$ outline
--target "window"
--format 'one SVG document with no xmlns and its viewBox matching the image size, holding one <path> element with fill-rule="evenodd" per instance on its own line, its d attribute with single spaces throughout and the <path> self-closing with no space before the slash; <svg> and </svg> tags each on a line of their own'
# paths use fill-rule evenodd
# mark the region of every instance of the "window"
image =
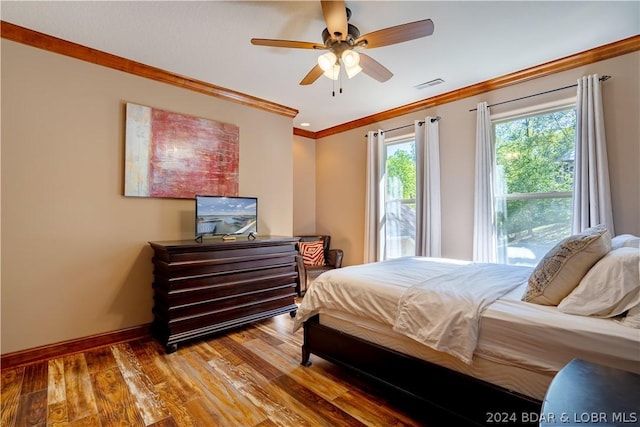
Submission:
<svg viewBox="0 0 640 427">
<path fill-rule="evenodd" d="M 382 255 L 381 260 L 403 256 L 415 255 L 416 221 L 416 166 L 415 143 L 413 137 L 404 137 L 398 139 L 385 141 L 384 154 L 385 173 L 384 180 L 384 214 L 385 224 L 381 251 Z"/>
<path fill-rule="evenodd" d="M 505 264 L 536 265 L 548 250 L 560 240 L 570 235 L 571 228 L 572 195 L 574 163 L 575 128 L 576 124 L 575 101 L 573 104 L 499 119 L 493 121 L 496 165 L 495 197 L 497 221 L 498 261 Z"/>
</svg>

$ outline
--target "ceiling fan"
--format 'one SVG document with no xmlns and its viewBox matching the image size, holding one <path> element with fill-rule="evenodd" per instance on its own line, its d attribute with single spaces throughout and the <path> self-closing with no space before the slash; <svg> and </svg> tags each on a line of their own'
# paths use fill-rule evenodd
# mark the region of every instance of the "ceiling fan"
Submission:
<svg viewBox="0 0 640 427">
<path fill-rule="evenodd" d="M 394 75 L 384 66 L 369 56 L 356 50 L 387 46 L 431 35 L 434 30 L 433 22 L 429 19 L 404 24 L 375 31 L 361 36 L 358 28 L 348 22 L 351 16 L 351 11 L 345 5 L 344 1 L 336 1 L 322 0 L 321 4 L 326 27 L 322 33 L 323 44 L 310 42 L 252 38 L 251 43 L 255 45 L 290 48 L 329 50 L 318 58 L 318 62 L 302 80 L 299 85 L 308 85 L 314 83 L 322 74 L 333 80 L 337 80 L 340 74 L 340 63 L 344 65 L 347 76 L 351 78 L 361 71 L 380 82 L 385 82 Z"/>
</svg>

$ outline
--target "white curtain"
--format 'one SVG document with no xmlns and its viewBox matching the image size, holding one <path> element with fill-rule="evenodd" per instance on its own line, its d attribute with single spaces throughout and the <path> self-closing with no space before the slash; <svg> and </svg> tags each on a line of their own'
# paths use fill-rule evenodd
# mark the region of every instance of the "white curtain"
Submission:
<svg viewBox="0 0 640 427">
<path fill-rule="evenodd" d="M 497 245 L 494 197 L 494 186 L 495 162 L 492 130 L 489 109 L 486 102 L 482 102 L 477 105 L 476 144 L 475 170 L 474 217 L 473 262 L 497 262 Z"/>
<path fill-rule="evenodd" d="M 440 167 L 439 144 L 439 118 L 426 117 L 422 127 L 419 121 L 415 121 L 416 169 L 416 239 L 415 243 L 416 255 L 420 256 L 441 257 L 441 214 L 440 191 Z"/>
<path fill-rule="evenodd" d="M 595 75 L 585 76 L 578 80 L 576 112 L 577 116 L 575 150 L 575 164 L 573 198 L 572 233 L 576 234 L 594 225 L 604 224 L 612 236 L 615 236 L 614 230 L 610 188 L 603 111 L 599 75 Z"/>
<path fill-rule="evenodd" d="M 384 203 L 384 185 L 380 185 L 383 178 L 382 152 L 384 145 L 384 134 L 382 130 L 378 130 L 377 132 L 369 131 L 367 137 L 366 187 L 365 221 L 364 240 L 364 262 L 367 263 L 377 261 L 381 259 L 378 244 L 380 237 L 385 231 L 380 229 L 382 224 L 380 216 L 383 211 L 380 203 Z"/>
</svg>

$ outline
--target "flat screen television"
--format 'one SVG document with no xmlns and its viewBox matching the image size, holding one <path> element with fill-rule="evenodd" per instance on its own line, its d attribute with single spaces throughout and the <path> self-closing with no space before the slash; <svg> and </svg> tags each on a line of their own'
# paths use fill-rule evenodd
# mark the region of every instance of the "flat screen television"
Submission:
<svg viewBox="0 0 640 427">
<path fill-rule="evenodd" d="M 206 235 L 219 236 L 242 235 L 251 235 L 257 233 L 257 223 L 258 201 L 256 197 L 243 197 L 200 195 L 195 195 L 195 209 L 196 239 Z"/>
</svg>

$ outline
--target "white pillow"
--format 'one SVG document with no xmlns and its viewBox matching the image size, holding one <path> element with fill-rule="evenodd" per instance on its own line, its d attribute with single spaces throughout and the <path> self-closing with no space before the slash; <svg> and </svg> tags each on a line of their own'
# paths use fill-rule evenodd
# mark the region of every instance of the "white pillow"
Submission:
<svg viewBox="0 0 640 427">
<path fill-rule="evenodd" d="M 624 234 L 616 236 L 612 239 L 611 249 L 617 249 L 623 247 L 629 247 L 640 248 L 640 237 L 629 234 Z"/>
<path fill-rule="evenodd" d="M 622 247 L 611 251 L 602 258 L 588 271 L 574 290 L 558 304 L 558 310 L 565 313 L 578 315 L 598 317 L 611 317 L 620 315 L 634 306 L 640 304 L 640 249 L 628 247 Z"/>
<path fill-rule="evenodd" d="M 551 249 L 547 253 L 534 269 L 528 281 L 528 286 L 521 300 L 528 302 L 544 305 L 558 305 L 570 292 L 574 290 L 584 276 L 594 264 L 611 250 L 611 236 L 603 224 L 586 229 L 581 233 L 567 237 Z"/>
</svg>

